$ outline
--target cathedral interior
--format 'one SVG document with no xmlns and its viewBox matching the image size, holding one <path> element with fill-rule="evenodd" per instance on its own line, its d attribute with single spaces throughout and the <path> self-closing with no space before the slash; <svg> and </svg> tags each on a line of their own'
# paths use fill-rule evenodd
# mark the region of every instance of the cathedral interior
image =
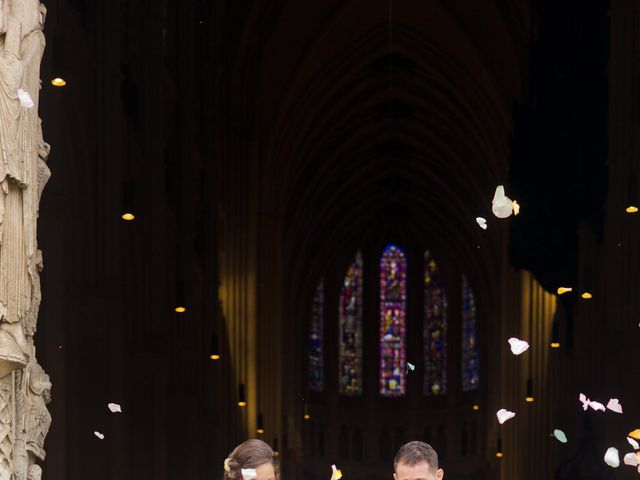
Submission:
<svg viewBox="0 0 640 480">
<path fill-rule="evenodd" d="M 47 0 L 39 109 L 51 176 L 39 202 L 38 245 L 42 251 L 41 302 L 34 340 L 39 361 L 51 380 L 50 425 L 40 463 L 45 480 L 219 479 L 228 453 L 246 438 L 261 438 L 278 452 L 283 480 L 328 480 L 334 463 L 348 480 L 391 480 L 395 450 L 408 440 L 424 440 L 435 447 L 447 480 L 638 479 L 638 469 L 625 463 L 614 469 L 603 458 L 610 447 L 633 453 L 626 437 L 640 426 L 637 349 L 640 338 L 640 196 L 637 183 L 640 157 L 640 3 L 633 0 Z M 499 184 L 521 210 L 505 218 L 496 217 L 491 201 Z M 617 398 L 624 410 L 595 411 L 579 395 L 604 403 Z M 511 352 L 509 338 L 525 340 L 531 347 L 519 356 Z M 503 408 L 517 415 L 501 424 L 495 414 Z M 120 404 L 122 413 L 109 412 L 108 403 Z"/>
</svg>

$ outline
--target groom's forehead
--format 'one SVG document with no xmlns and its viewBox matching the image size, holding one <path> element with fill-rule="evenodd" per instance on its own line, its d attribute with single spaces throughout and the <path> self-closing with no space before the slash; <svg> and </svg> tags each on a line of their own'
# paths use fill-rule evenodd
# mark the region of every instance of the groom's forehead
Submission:
<svg viewBox="0 0 640 480">
<path fill-rule="evenodd" d="M 396 472 L 408 472 L 425 470 L 430 471 L 432 466 L 426 461 L 423 460 L 418 462 L 410 464 L 401 461 L 397 464 L 396 468 Z"/>
</svg>

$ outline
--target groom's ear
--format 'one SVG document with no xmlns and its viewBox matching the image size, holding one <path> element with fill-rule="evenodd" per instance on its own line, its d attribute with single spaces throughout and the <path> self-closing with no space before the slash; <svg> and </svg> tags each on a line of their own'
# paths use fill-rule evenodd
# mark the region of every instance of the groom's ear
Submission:
<svg viewBox="0 0 640 480">
<path fill-rule="evenodd" d="M 436 473 L 436 479 L 438 480 L 442 480 L 444 475 L 444 473 L 443 469 L 438 469 Z"/>
<path fill-rule="evenodd" d="M 393 476 L 394 480 L 398 480 L 398 478 L 395 472 L 394 472 Z"/>
</svg>

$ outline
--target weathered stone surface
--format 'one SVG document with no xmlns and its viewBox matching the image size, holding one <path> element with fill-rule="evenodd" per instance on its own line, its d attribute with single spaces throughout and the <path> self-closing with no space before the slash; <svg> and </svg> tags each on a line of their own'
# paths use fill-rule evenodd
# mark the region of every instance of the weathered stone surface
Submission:
<svg viewBox="0 0 640 480">
<path fill-rule="evenodd" d="M 39 275 L 42 268 L 42 255 L 37 246 L 37 217 L 41 193 L 50 175 L 46 162 L 50 147 L 43 140 L 38 108 L 40 85 L 40 66 L 45 46 L 43 28 L 46 10 L 39 0 L 0 0 L 0 480 L 10 479 L 23 480 L 41 478 L 41 469 L 35 463 L 45 459 L 44 440 L 52 420 L 46 406 L 50 398 L 51 384 L 48 377 L 36 360 L 34 340 L 41 297 Z M 32 102 L 21 102 L 19 90 L 26 93 Z"/>
</svg>

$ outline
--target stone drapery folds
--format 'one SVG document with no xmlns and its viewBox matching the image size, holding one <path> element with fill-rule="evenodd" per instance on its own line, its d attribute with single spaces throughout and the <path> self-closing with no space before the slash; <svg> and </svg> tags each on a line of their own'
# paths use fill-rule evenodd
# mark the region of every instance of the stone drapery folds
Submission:
<svg viewBox="0 0 640 480">
<path fill-rule="evenodd" d="M 41 478 L 41 469 L 36 463 L 45 459 L 44 440 L 52 420 L 46 406 L 50 398 L 51 384 L 47 375 L 36 360 L 34 340 L 41 297 L 39 275 L 43 267 L 41 251 L 37 247 L 37 218 L 41 193 L 50 176 L 46 162 L 50 147 L 44 142 L 38 110 L 40 83 L 40 66 L 45 46 L 43 28 L 47 9 L 37 0 L 0 0 L 0 480 L 28 480 Z M 22 103 L 17 90 L 25 91 L 34 103 L 30 108 Z"/>
</svg>

